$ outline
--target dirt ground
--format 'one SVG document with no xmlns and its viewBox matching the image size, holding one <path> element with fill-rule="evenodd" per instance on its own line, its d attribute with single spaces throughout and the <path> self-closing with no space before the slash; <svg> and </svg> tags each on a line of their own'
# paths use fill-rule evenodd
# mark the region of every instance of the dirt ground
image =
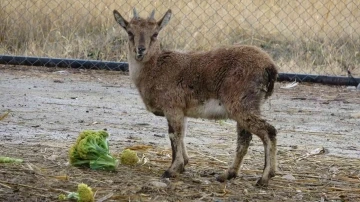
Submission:
<svg viewBox="0 0 360 202">
<path fill-rule="evenodd" d="M 360 201 L 360 92 L 346 87 L 334 87 L 311 84 L 302 84 L 290 89 L 282 89 L 287 83 L 277 83 L 275 93 L 263 106 L 263 114 L 278 130 L 278 175 L 271 180 L 269 187 L 259 188 L 254 186 L 263 166 L 263 146 L 258 138 L 254 137 L 240 174 L 236 179 L 223 183 L 215 182 L 215 177 L 226 169 L 228 164 L 232 160 L 235 147 L 235 123 L 229 120 L 215 121 L 196 119 L 189 119 L 186 142 L 190 157 L 190 162 L 185 172 L 174 179 L 160 179 L 162 173 L 171 163 L 171 151 L 167 133 L 167 125 L 164 118 L 157 117 L 146 111 L 135 88 L 126 74 L 118 72 L 11 66 L 0 66 L 0 117 L 10 110 L 9 114 L 0 121 L 0 155 L 24 159 L 22 164 L 0 164 L 0 201 L 57 201 L 58 195 L 70 191 L 75 191 L 78 183 L 84 182 L 94 189 L 96 201 L 299 201 Z M 139 156 L 143 155 L 149 160 L 146 164 L 133 167 L 120 165 L 116 172 L 95 171 L 76 168 L 69 165 L 67 155 L 69 147 L 74 143 L 80 131 L 87 129 L 106 129 L 111 135 L 109 140 L 111 152 L 116 156 L 125 148 L 141 145 L 152 146 L 148 150 L 137 151 Z"/>
</svg>

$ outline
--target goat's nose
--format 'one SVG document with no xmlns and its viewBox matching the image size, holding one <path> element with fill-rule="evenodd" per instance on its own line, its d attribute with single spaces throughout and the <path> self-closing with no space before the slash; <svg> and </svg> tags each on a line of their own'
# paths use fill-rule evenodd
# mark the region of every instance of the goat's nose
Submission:
<svg viewBox="0 0 360 202">
<path fill-rule="evenodd" d="M 146 49 L 144 46 L 139 46 L 138 49 L 138 54 L 143 54 Z"/>
</svg>

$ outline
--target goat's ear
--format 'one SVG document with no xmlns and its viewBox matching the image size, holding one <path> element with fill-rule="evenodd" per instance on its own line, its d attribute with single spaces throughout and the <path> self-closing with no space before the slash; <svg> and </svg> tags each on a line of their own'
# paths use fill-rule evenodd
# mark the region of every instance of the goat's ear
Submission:
<svg viewBox="0 0 360 202">
<path fill-rule="evenodd" d="M 121 15 L 117 10 L 114 10 L 113 12 L 116 22 L 122 27 L 123 27 L 126 31 L 129 24 Z"/>
<path fill-rule="evenodd" d="M 162 19 L 158 21 L 158 25 L 160 30 L 167 25 L 171 18 L 172 12 L 170 8 L 165 14 Z"/>
</svg>

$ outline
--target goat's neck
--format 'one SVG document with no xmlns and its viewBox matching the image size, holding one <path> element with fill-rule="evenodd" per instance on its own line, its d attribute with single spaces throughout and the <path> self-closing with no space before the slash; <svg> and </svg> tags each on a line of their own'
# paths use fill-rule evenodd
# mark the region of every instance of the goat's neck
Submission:
<svg viewBox="0 0 360 202">
<path fill-rule="evenodd" d="M 140 72 L 142 71 L 144 64 L 144 63 L 139 62 L 135 60 L 136 59 L 132 57 L 128 57 L 129 69 L 129 74 L 131 79 L 133 83 L 137 84 L 139 79 Z"/>
<path fill-rule="evenodd" d="M 143 78 L 148 70 L 146 70 L 144 69 L 150 68 L 150 69 L 154 67 L 156 65 L 157 55 L 153 55 L 148 61 L 144 62 L 140 62 L 136 60 L 132 57 L 128 57 L 129 67 L 129 71 L 130 77 L 133 83 L 137 86 L 142 78 Z"/>
</svg>

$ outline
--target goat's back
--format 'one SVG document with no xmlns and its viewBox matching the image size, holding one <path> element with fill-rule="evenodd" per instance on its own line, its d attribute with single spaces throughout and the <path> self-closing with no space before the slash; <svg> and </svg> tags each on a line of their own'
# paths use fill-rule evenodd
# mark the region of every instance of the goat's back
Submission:
<svg viewBox="0 0 360 202">
<path fill-rule="evenodd" d="M 277 74 L 276 66 L 268 54 L 256 47 L 252 46 L 231 46 L 229 47 L 224 47 L 204 52 L 194 52 L 186 53 L 171 51 L 163 51 L 156 60 L 156 64 L 147 67 L 144 73 L 143 80 L 139 86 L 140 92 L 143 92 L 143 100 L 152 108 L 160 109 L 167 105 L 173 103 L 184 109 L 198 106 L 210 100 L 219 100 L 220 103 L 228 100 L 239 99 L 247 94 L 259 93 L 258 97 L 250 98 L 260 104 L 263 98 L 268 98 L 272 93 Z"/>
<path fill-rule="evenodd" d="M 201 89 L 203 91 L 210 91 L 210 92 L 218 90 L 222 83 L 227 79 L 231 78 L 243 82 L 262 81 L 265 83 L 274 82 L 276 78 L 277 74 L 276 66 L 270 56 L 259 48 L 252 46 L 237 46 L 223 47 L 209 51 L 203 52 L 192 52 L 186 53 L 170 51 L 165 51 L 157 58 L 157 65 L 155 73 L 157 77 L 162 76 L 167 80 L 170 78 L 178 84 L 183 84 Z M 162 82 L 160 78 L 158 82 Z"/>
</svg>

